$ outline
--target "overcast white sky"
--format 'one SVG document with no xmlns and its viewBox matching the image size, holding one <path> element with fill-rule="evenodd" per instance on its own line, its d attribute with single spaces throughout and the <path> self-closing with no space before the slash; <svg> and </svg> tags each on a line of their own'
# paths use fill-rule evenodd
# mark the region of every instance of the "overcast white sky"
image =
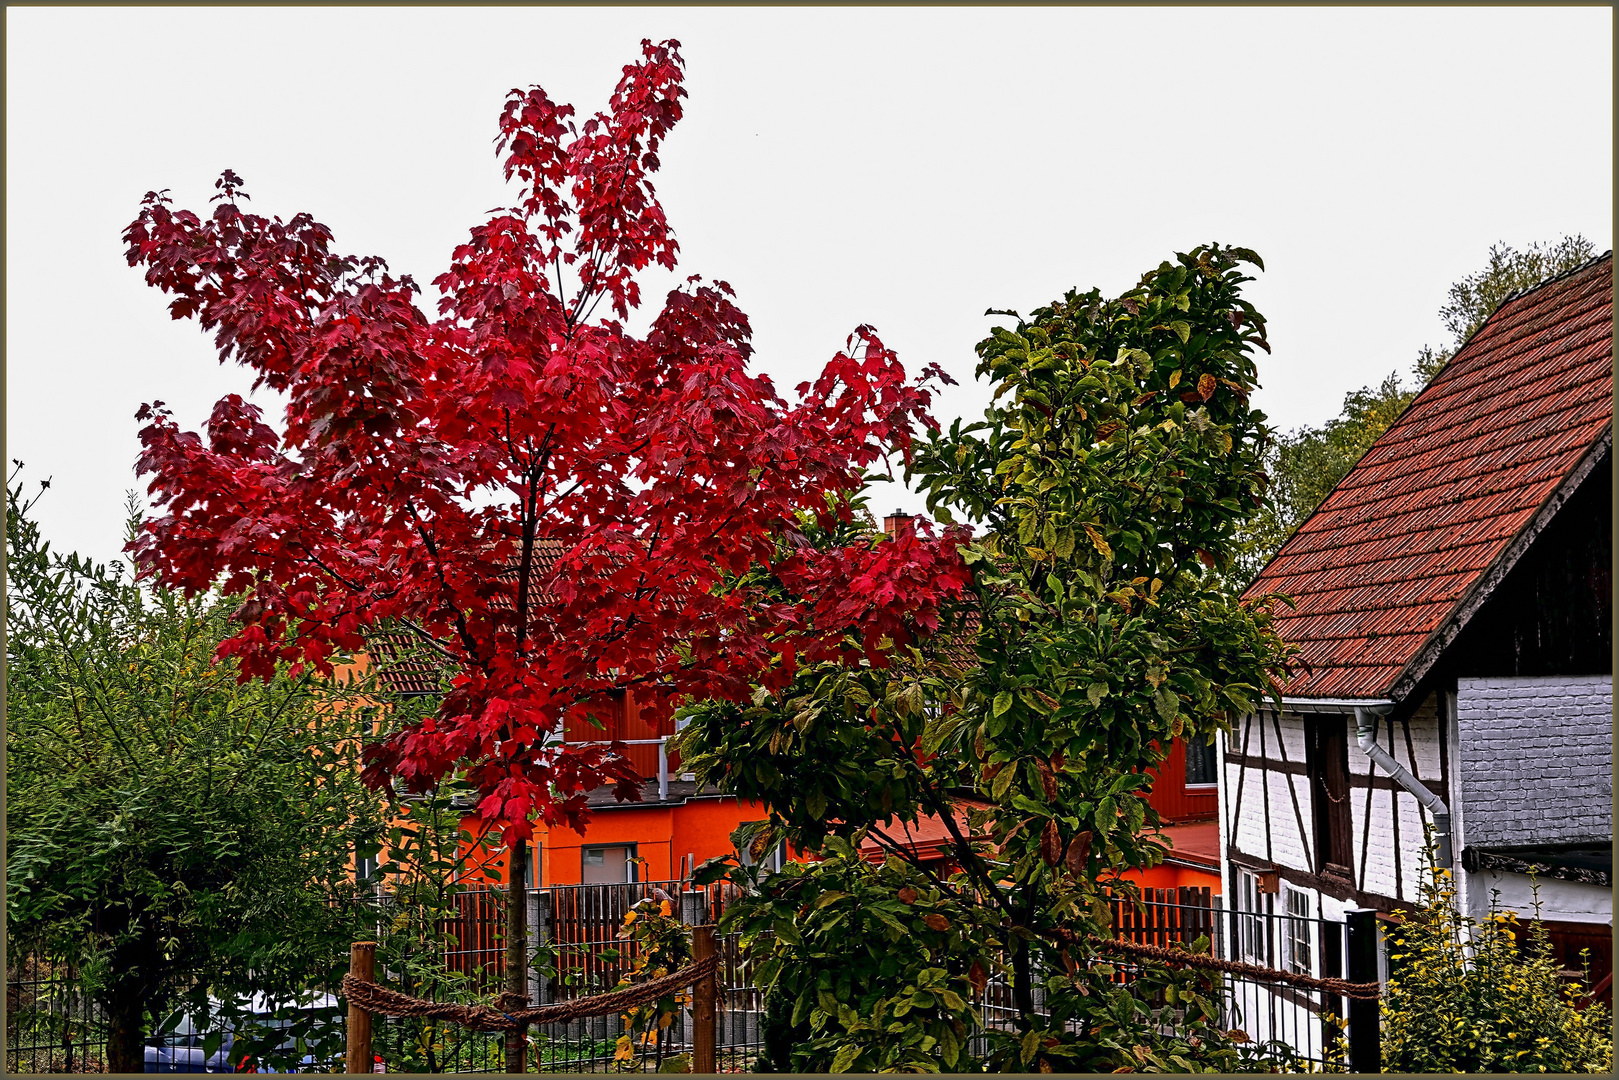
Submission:
<svg viewBox="0 0 1619 1080">
<path fill-rule="evenodd" d="M 1282 428 L 1329 419 L 1346 392 L 1408 367 L 1420 345 L 1448 340 L 1436 314 L 1450 282 L 1481 266 L 1493 241 L 1519 245 L 1580 231 L 1606 250 L 1612 231 L 1612 10 L 1568 9 L 538 9 L 7 9 L 6 456 L 25 461 L 29 480 L 55 478 L 37 513 L 55 545 L 110 559 L 121 545 L 122 492 L 135 486 L 136 407 L 158 397 L 196 427 L 220 394 L 247 388 L 244 369 L 220 367 L 196 324 L 169 322 L 163 299 L 124 264 L 119 236 L 148 189 L 171 188 L 178 205 L 202 209 L 222 168 L 240 172 L 259 214 L 313 213 L 351 254 L 379 254 L 426 284 L 489 208 L 510 203 L 491 144 L 505 91 L 538 83 L 586 116 L 600 108 L 642 37 L 680 39 L 688 68 L 687 114 L 666 145 L 658 188 L 682 246 L 681 271 L 731 281 L 754 325 L 759 364 L 788 388 L 820 367 L 858 323 L 872 323 L 912 370 L 937 361 L 964 384 L 936 402 L 940 419 L 980 414 L 988 394 L 971 379 L 986 307 L 1033 308 L 1075 285 L 1119 292 L 1172 252 L 1211 240 L 1255 248 L 1267 263 L 1249 296 L 1269 318 L 1274 355 L 1262 360 L 1262 405 Z M 874 508 L 922 506 L 904 490 L 883 490 Z M 648 276 L 642 290 L 656 302 L 668 287 Z"/>
</svg>

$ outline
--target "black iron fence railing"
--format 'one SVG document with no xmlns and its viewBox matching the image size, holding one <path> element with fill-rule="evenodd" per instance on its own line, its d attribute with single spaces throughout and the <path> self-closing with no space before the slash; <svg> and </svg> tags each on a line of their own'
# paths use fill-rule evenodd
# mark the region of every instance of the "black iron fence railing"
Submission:
<svg viewBox="0 0 1619 1080">
<path fill-rule="evenodd" d="M 106 1027 L 100 1009 L 80 988 L 77 972 L 66 964 L 35 952 L 11 953 L 6 986 L 6 1046 L 5 1067 L 6 1073 L 105 1072 Z"/>
<path fill-rule="evenodd" d="M 1220 960 L 1244 962 L 1319 978 L 1341 977 L 1345 924 L 1313 918 L 1226 909 L 1208 889 L 1183 888 L 1174 890 L 1143 890 L 1140 903 L 1116 899 L 1111 904 L 1113 937 L 1124 942 L 1170 948 L 1207 938 L 1207 953 Z M 1242 1032 L 1256 1044 L 1270 1043 L 1273 1052 L 1305 1069 L 1320 1069 L 1338 1061 L 1345 1006 L 1342 998 L 1229 973 L 1209 973 L 1224 984 L 1226 1008 L 1221 1027 Z M 976 999 L 987 1029 L 1016 1030 L 1019 1015 L 1009 980 L 997 973 Z M 1125 956 L 1111 954 L 1097 959 L 1113 968 L 1113 982 L 1134 987 L 1142 965 Z M 1033 1004 L 1038 1013 L 1044 1004 L 1039 988 L 1044 978 L 1036 972 Z M 981 1034 L 968 1045 L 976 1055 L 987 1052 L 987 1038 Z M 1145 1002 L 1156 1007 L 1166 1003 L 1156 993 Z"/>
<path fill-rule="evenodd" d="M 533 944 L 549 962 L 536 965 L 528 985 L 532 1004 L 560 1001 L 612 989 L 634 964 L 636 944 L 625 935 L 624 917 L 633 905 L 646 898 L 669 900 L 671 912 L 689 923 L 712 922 L 735 894 L 728 886 L 697 889 L 679 880 L 555 887 L 530 892 L 527 921 Z M 1294 915 L 1229 909 L 1205 890 L 1145 890 L 1140 903 L 1113 902 L 1113 934 L 1122 941 L 1165 947 L 1206 938 L 1211 956 L 1319 978 L 1346 975 L 1345 923 Z M 13 954 L 7 981 L 6 1070 L 13 1073 L 105 1071 L 105 1033 L 100 1011 L 83 992 L 75 971 L 38 953 Z M 1363 1050 L 1375 1046 L 1376 1003 L 1353 1010 L 1333 995 L 1225 973 L 1213 974 L 1224 982 L 1228 1009 L 1221 1026 L 1287 1050 L 1303 1069 L 1338 1064 L 1344 1019 L 1359 1017 Z M 439 942 L 421 966 L 445 974 L 429 988 L 388 965 L 413 963 L 400 952 L 379 951 L 377 980 L 434 1000 L 487 1001 L 500 990 L 505 967 L 505 888 L 464 889 L 439 924 Z M 635 1048 L 634 1064 L 623 1061 L 621 1016 L 594 1017 L 532 1028 L 529 1061 L 537 1072 L 602 1072 L 634 1067 L 654 1070 L 667 1059 L 690 1052 L 690 1002 L 652 1042 Z M 490 1073 L 503 1071 L 502 1035 L 468 1031 L 453 1024 L 377 1018 L 373 1049 L 388 1071 Z M 761 1053 L 764 1003 L 752 980 L 752 963 L 733 935 L 720 938 L 717 1063 L 721 1071 L 746 1071 Z M 986 1027 L 1012 1030 L 1018 1019 L 1010 985 L 995 976 L 977 999 Z M 203 1043 L 200 1033 L 183 1032 L 159 1040 L 175 1062 Z M 1117 983 L 1132 986 L 1140 967 L 1124 956 L 1108 956 Z M 374 897 L 382 940 L 400 912 L 391 899 Z M 341 1060 L 321 1061 L 311 1056 L 302 1063 L 306 1070 L 341 1069 Z M 344 1018 L 333 1009 L 329 1021 L 339 1046 Z M 981 1034 L 969 1047 L 980 1054 L 986 1048 Z"/>
<path fill-rule="evenodd" d="M 1314 978 L 1342 978 L 1345 924 L 1308 916 L 1239 910 L 1222 906 L 1222 897 L 1210 895 L 1207 889 L 1143 890 L 1142 903 L 1113 902 L 1114 937 L 1139 944 L 1166 946 L 1209 938 L 1208 952 L 1217 959 L 1247 963 Z M 1256 1043 L 1270 1043 L 1317 1069 L 1336 1059 L 1347 1003 L 1335 995 L 1223 972 L 1228 1012 L 1221 1026 L 1243 1032 Z M 1130 979 L 1138 966 L 1114 960 L 1121 982 Z"/>
</svg>

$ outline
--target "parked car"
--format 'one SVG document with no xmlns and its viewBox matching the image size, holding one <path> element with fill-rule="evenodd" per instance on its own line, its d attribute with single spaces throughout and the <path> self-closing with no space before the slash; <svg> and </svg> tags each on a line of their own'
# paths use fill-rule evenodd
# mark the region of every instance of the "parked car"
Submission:
<svg viewBox="0 0 1619 1080">
<path fill-rule="evenodd" d="M 220 1003 L 210 997 L 210 1009 L 217 1021 L 208 1032 L 199 1031 L 192 1016 L 184 1015 L 172 1032 L 146 1040 L 144 1072 L 153 1073 L 182 1072 L 249 1072 L 314 1071 L 317 1064 L 313 1053 L 305 1053 L 300 1060 L 301 1069 L 277 1069 L 246 1054 L 237 1054 L 239 1016 L 220 1015 Z M 253 1025 L 273 1030 L 287 1030 L 304 1019 L 313 1020 L 317 1031 L 327 1023 L 335 1022 L 337 1000 L 330 994 L 309 995 L 294 1002 L 275 1001 L 257 993 L 250 1001 L 248 1013 Z M 298 1037 L 290 1035 L 277 1048 L 284 1051 L 296 1051 Z M 216 1050 L 206 1053 L 209 1036 L 214 1033 L 221 1034 Z M 321 1071 L 328 1071 L 333 1064 L 341 1066 L 341 1053 L 336 1062 L 327 1062 Z"/>
</svg>

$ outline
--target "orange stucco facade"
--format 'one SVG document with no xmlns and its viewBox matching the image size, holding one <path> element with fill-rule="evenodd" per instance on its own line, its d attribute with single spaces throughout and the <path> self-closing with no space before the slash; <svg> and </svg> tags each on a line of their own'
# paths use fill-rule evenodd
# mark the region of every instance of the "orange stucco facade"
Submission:
<svg viewBox="0 0 1619 1080">
<path fill-rule="evenodd" d="M 535 825 L 534 886 L 570 885 L 585 882 L 584 849 L 591 847 L 627 847 L 633 850 L 635 880 L 678 880 L 710 858 L 732 852 L 731 833 L 742 823 L 768 816 L 762 804 L 691 791 L 691 784 L 665 802 L 656 801 L 657 756 L 661 748 L 644 742 L 673 735 L 673 721 L 648 722 L 631 693 L 617 693 L 602 703 L 599 727 L 571 720 L 564 729 L 567 741 L 622 740 L 642 743 L 626 747 L 631 763 L 647 778 L 642 803 L 603 804 L 592 808 L 585 830 Z M 1184 744 L 1177 738 L 1155 781 L 1149 800 L 1159 812 L 1180 858 L 1125 876 L 1146 888 L 1208 887 L 1216 894 L 1220 891 L 1214 787 L 1188 785 Z M 507 879 L 505 851 L 467 846 L 462 881 L 504 883 Z M 469 812 L 460 823 L 464 835 L 484 836 L 486 825 Z M 679 776 L 679 755 L 670 755 L 668 769 L 671 777 Z M 363 655 L 352 670 L 359 675 L 370 665 Z"/>
<path fill-rule="evenodd" d="M 743 822 L 767 816 L 763 806 L 729 797 L 696 796 L 682 802 L 631 804 L 595 809 L 582 833 L 566 827 L 535 827 L 535 840 L 539 850 L 539 887 L 578 884 L 584 880 L 583 849 L 592 846 L 632 846 L 637 863 L 635 875 L 638 880 L 673 880 L 684 876 L 707 859 L 734 851 L 729 835 Z M 470 858 L 467 880 L 506 881 L 504 852 L 486 856 L 481 862 Z M 463 829 L 476 835 L 481 826 L 474 815 L 464 818 Z"/>
</svg>

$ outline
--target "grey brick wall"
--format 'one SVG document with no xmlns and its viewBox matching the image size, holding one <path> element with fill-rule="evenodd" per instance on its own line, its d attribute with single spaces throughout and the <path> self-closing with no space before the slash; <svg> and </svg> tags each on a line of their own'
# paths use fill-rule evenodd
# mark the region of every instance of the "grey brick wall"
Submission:
<svg viewBox="0 0 1619 1080">
<path fill-rule="evenodd" d="M 1466 844 L 1524 844 L 1608 840 L 1612 839 L 1612 680 L 1607 676 L 1461 679 L 1457 691 L 1458 752 Z"/>
</svg>

